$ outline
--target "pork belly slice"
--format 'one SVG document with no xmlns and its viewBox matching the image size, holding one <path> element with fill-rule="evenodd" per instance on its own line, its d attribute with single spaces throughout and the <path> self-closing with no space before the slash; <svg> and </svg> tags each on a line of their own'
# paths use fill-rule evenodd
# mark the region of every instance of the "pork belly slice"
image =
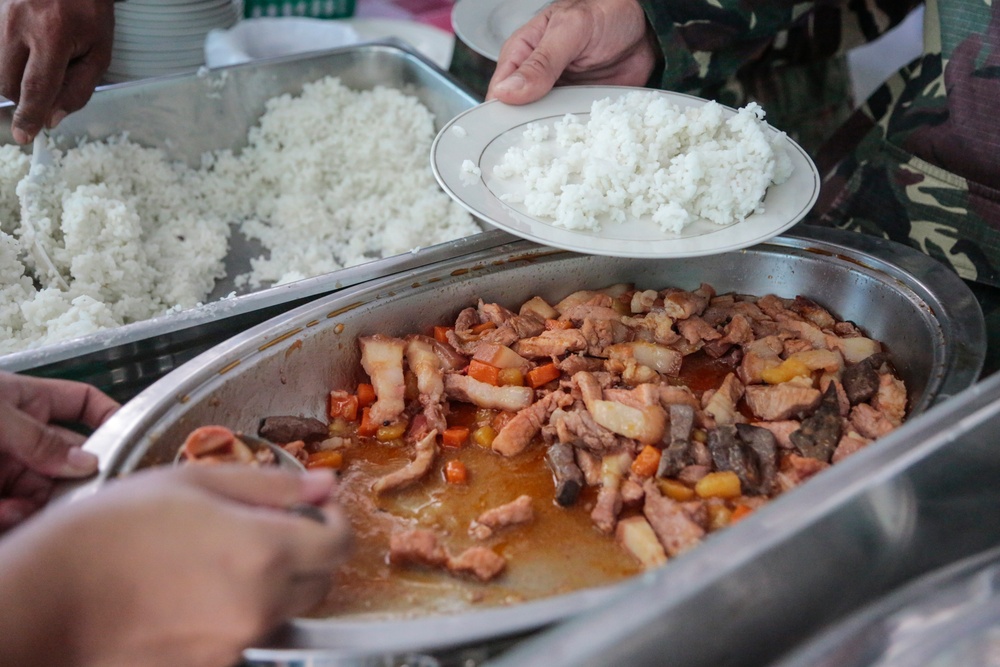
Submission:
<svg viewBox="0 0 1000 667">
<path fill-rule="evenodd" d="M 386 475 L 377 480 L 371 487 L 376 494 L 401 488 L 408 486 L 424 478 L 432 467 L 437 451 L 437 438 L 438 430 L 430 430 L 415 446 L 415 456 L 409 463 L 402 468 Z"/>
<path fill-rule="evenodd" d="M 481 382 L 471 377 L 464 375 L 450 373 L 445 375 L 445 393 L 448 398 L 472 404 L 482 408 L 489 408 L 513 411 L 519 411 L 530 406 L 534 397 L 534 392 L 530 387 L 518 386 L 495 386 Z"/>
<path fill-rule="evenodd" d="M 505 456 L 513 456 L 523 451 L 531 442 L 556 409 L 571 405 L 574 401 L 571 395 L 563 391 L 554 391 L 529 406 L 521 410 L 506 423 L 494 439 L 491 446 L 493 450 Z"/>
<path fill-rule="evenodd" d="M 722 338 L 722 334 L 704 319 L 698 316 L 693 316 L 683 320 L 678 320 L 676 324 L 677 329 L 687 342 L 693 345 Z"/>
<path fill-rule="evenodd" d="M 531 496 L 524 494 L 513 501 L 486 511 L 479 515 L 470 525 L 469 534 L 476 539 L 485 540 L 492 536 L 496 531 L 506 527 L 528 523 L 534 520 L 534 513 Z"/>
<path fill-rule="evenodd" d="M 877 410 L 894 426 L 899 426 L 905 417 L 907 400 L 905 387 L 902 381 L 886 372 L 880 376 L 878 390 L 872 401 L 872 406 Z"/>
<path fill-rule="evenodd" d="M 622 507 L 622 499 L 620 490 L 621 484 L 630 467 L 632 460 L 632 456 L 625 451 L 620 453 L 604 456 L 601 462 L 601 484 L 596 502 L 591 514 L 591 518 L 596 527 L 607 535 L 613 533 Z"/>
<path fill-rule="evenodd" d="M 704 403 L 704 413 L 712 418 L 716 425 L 730 425 L 743 420 L 736 407 L 737 402 L 743 397 L 745 390 L 743 385 L 738 379 L 734 373 L 728 373 L 717 390 L 710 394 L 707 392 L 703 397 Z"/>
<path fill-rule="evenodd" d="M 542 332 L 536 336 L 517 340 L 513 345 L 513 350 L 522 356 L 531 359 L 559 357 L 571 352 L 579 352 L 588 349 L 588 341 L 582 332 L 578 329 L 555 329 Z"/>
<path fill-rule="evenodd" d="M 637 363 L 650 368 L 663 375 L 678 376 L 683 361 L 683 357 L 680 352 L 667 346 L 643 341 L 633 341 L 609 345 L 604 351 L 608 359 L 623 361 L 634 359 Z"/>
<path fill-rule="evenodd" d="M 383 424 L 395 420 L 403 411 L 405 407 L 404 397 L 405 385 L 403 370 L 403 361 L 405 344 L 403 340 L 378 334 L 372 336 L 360 337 L 359 342 L 361 350 L 361 364 L 371 380 L 377 399 L 370 409 L 369 417 L 373 423 Z"/>
<path fill-rule="evenodd" d="M 699 544 L 705 536 L 705 531 L 683 508 L 680 503 L 663 495 L 653 481 L 647 481 L 644 486 L 645 492 L 645 500 L 643 508 L 643 514 L 654 532 L 668 557 L 674 557 Z"/>
<path fill-rule="evenodd" d="M 690 292 L 676 288 L 671 288 L 661 291 L 663 302 L 663 310 L 671 317 L 677 319 L 685 319 L 693 315 L 701 315 L 715 295 L 715 289 L 703 282 L 698 288 Z"/>
<path fill-rule="evenodd" d="M 864 437 L 873 440 L 883 436 L 894 430 L 895 426 L 879 411 L 867 403 L 862 403 L 852 408 L 849 418 L 851 424 L 858 433 Z"/>
<path fill-rule="evenodd" d="M 822 395 L 818 389 L 803 386 L 790 382 L 769 386 L 759 385 L 750 385 L 745 388 L 745 399 L 753 414 L 764 421 L 793 419 L 810 412 L 819 404 Z"/>
<path fill-rule="evenodd" d="M 548 423 L 555 429 L 556 436 L 559 442 L 576 446 L 597 455 L 601 455 L 622 449 L 622 443 L 617 435 L 597 423 L 590 414 L 580 404 L 576 404 L 572 410 L 557 409 L 553 412 Z"/>
<path fill-rule="evenodd" d="M 422 401 L 440 401 L 444 395 L 443 366 L 431 343 L 424 337 L 413 336 L 406 339 L 405 356 L 408 367 L 415 376 L 418 390 L 422 397 Z"/>
</svg>

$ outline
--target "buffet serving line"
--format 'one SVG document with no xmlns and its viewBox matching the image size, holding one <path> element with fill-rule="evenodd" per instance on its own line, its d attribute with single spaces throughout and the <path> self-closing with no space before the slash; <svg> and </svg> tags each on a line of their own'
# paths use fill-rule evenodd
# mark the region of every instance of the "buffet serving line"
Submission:
<svg viewBox="0 0 1000 667">
<path fill-rule="evenodd" d="M 277 285 L 234 282 L 261 253 L 259 241 L 234 228 L 224 261 L 225 273 L 203 304 L 50 344 L 35 345 L 0 356 L 0 369 L 88 381 L 128 402 L 86 444 L 101 459 L 98 477 L 60 489 L 65 503 L 93 493 L 110 480 L 147 466 L 170 463 L 189 432 L 209 423 L 254 433 L 265 416 L 328 417 L 330 389 L 357 385 L 359 353 L 354 339 L 378 333 L 398 337 L 454 320 L 460 310 L 481 301 L 515 307 L 537 296 L 552 305 L 572 292 L 618 285 L 695 290 L 708 283 L 716 294 L 803 296 L 882 344 L 908 394 L 905 424 L 663 564 L 610 584 L 573 590 L 547 589 L 555 573 L 539 572 L 529 584 L 547 592 L 536 597 L 522 591 L 497 604 L 480 604 L 484 584 L 462 582 L 449 611 L 414 597 L 408 610 L 381 615 L 357 613 L 296 619 L 243 655 L 251 665 L 574 665 L 643 664 L 708 665 L 809 664 L 862 642 L 852 614 L 884 619 L 920 598 L 914 594 L 890 608 L 884 596 L 942 567 L 954 568 L 917 592 L 948 590 L 956 572 L 980 572 L 1000 534 L 1000 524 L 992 520 L 1000 458 L 989 436 L 996 426 L 1000 379 L 979 380 L 987 350 L 983 316 L 969 288 L 946 268 L 921 253 L 888 241 L 837 230 L 794 226 L 815 199 L 818 186 L 808 157 L 789 141 L 794 181 L 769 189 L 765 209 L 723 233 L 696 226 L 667 239 L 644 243 L 649 227 L 626 225 L 603 233 L 548 225 L 510 199 L 488 172 L 533 117 L 504 116 L 495 132 L 480 118 L 493 112 L 427 57 L 397 39 L 378 42 L 109 86 L 52 132 L 51 141 L 66 148 L 82 137 L 98 143 L 127 132 L 129 142 L 162 149 L 173 160 L 197 167 L 206 151 L 241 151 L 272 98 L 299 95 L 307 85 L 333 75 L 350 90 L 395 89 L 413 96 L 432 113 L 435 133 L 430 166 L 442 188 L 472 214 L 477 233 Z M 870 651 L 836 654 L 837 665 L 879 665 L 897 636 L 871 621 L 885 636 L 864 636 Z M 554 96 L 534 117 L 560 118 L 570 111 L 584 113 L 604 89 L 573 100 Z M 8 144 L 12 106 L 0 106 L 0 143 Z M 670 101 L 697 109 L 702 102 L 677 96 Z M 985 552 L 962 571 L 953 565 Z"/>
</svg>

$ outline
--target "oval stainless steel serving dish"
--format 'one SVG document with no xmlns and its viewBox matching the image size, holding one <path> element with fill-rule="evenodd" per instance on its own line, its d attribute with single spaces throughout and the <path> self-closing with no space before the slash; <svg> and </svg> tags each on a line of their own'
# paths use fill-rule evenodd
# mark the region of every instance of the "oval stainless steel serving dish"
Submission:
<svg viewBox="0 0 1000 667">
<path fill-rule="evenodd" d="M 253 432 L 262 416 L 280 414 L 325 417 L 327 391 L 359 381 L 358 336 L 377 332 L 399 335 L 450 320 L 462 308 L 481 299 L 514 306 L 537 294 L 552 300 L 577 290 L 628 281 L 647 288 L 674 286 L 690 289 L 705 281 L 721 292 L 808 296 L 885 343 L 911 394 L 910 414 L 919 413 L 976 382 L 986 353 L 983 315 L 967 286 L 945 267 L 908 247 L 849 232 L 801 227 L 793 233 L 750 248 L 712 257 L 660 260 L 583 256 L 520 241 L 347 289 L 298 308 L 237 335 L 178 368 L 136 396 L 90 438 L 86 447 L 100 456 L 100 475 L 66 493 L 71 500 L 94 492 L 109 479 L 148 465 L 169 462 L 189 430 L 211 422 Z M 604 604 L 618 592 L 614 586 L 463 614 L 383 621 L 346 618 L 296 619 L 271 644 L 248 651 L 248 659 L 282 661 L 293 657 L 431 650 L 514 635 Z"/>
</svg>

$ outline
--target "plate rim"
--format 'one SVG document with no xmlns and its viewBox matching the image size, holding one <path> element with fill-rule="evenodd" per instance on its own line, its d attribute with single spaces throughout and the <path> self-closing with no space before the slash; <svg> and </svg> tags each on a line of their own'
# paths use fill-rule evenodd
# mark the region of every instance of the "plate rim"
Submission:
<svg viewBox="0 0 1000 667">
<path fill-rule="evenodd" d="M 452 28 L 455 36 L 476 53 L 494 62 L 498 61 L 501 44 L 494 44 L 492 39 L 489 39 L 485 29 L 488 24 L 487 18 L 497 9 L 513 0 L 460 0 L 453 5 L 451 17 Z M 538 7 L 536 13 L 549 4 L 553 0 L 538 0 Z"/>
<path fill-rule="evenodd" d="M 740 237 L 733 241 L 710 244 L 707 248 L 697 247 L 684 249 L 685 241 L 698 237 L 653 239 L 649 243 L 624 241 L 632 245 L 625 250 L 602 245 L 601 241 L 618 240 L 605 238 L 586 231 L 557 227 L 543 220 L 531 219 L 543 230 L 552 229 L 556 238 L 521 228 L 521 224 L 509 224 L 469 203 L 460 191 L 468 186 L 463 183 L 455 184 L 456 178 L 445 175 L 439 154 L 443 142 L 447 142 L 449 133 L 471 114 L 482 114 L 488 106 L 498 104 L 517 113 L 539 103 L 513 107 L 493 99 L 464 111 L 447 122 L 436 135 L 431 145 L 430 158 L 432 171 L 441 188 L 457 203 L 476 217 L 496 227 L 521 238 L 545 245 L 578 253 L 639 258 L 661 258 L 707 256 L 740 249 L 765 241 L 786 231 L 804 218 L 818 200 L 821 183 L 820 174 L 813 160 L 797 142 L 785 135 L 789 157 L 798 169 L 805 167 L 808 172 L 804 178 L 808 180 L 809 194 L 803 198 L 797 210 L 787 220 L 767 228 L 763 233 Z M 711 100 L 680 92 L 628 86 L 581 85 L 555 88 L 539 101 L 552 100 L 553 96 L 576 96 L 583 93 L 590 102 L 610 96 L 621 96 L 633 91 L 642 91 L 665 95 L 673 98 L 705 104 Z M 721 235 L 730 237 L 734 226 L 742 223 L 731 223 L 697 236 Z M 511 129 L 504 129 L 489 140 L 494 141 Z M 719 103 L 729 113 L 736 113 L 736 109 Z M 448 163 L 456 174 L 460 165 Z M 681 249 L 670 249 L 669 245 L 680 243 Z M 480 177 L 479 185 L 486 186 Z M 780 131 L 768 125 L 773 131 Z"/>
</svg>

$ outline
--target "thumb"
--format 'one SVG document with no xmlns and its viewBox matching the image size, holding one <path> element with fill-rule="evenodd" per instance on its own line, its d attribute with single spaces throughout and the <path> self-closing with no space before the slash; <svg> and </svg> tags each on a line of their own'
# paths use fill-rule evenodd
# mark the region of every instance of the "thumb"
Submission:
<svg viewBox="0 0 1000 667">
<path fill-rule="evenodd" d="M 335 477 L 331 470 L 311 470 L 304 473 L 296 473 L 272 467 L 268 468 L 236 464 L 232 465 L 194 465 L 184 465 L 178 472 L 190 482 L 217 495 L 239 502 L 252 505 L 284 508 L 301 503 L 319 505 L 331 498 L 335 485 Z"/>
<path fill-rule="evenodd" d="M 8 403 L 0 402 L 0 423 L 3 427 L 0 431 L 0 449 L 16 459 L 35 472 L 52 477 L 82 477 L 95 473 L 98 463 L 97 457 L 81 448 L 85 440 L 85 436 L 66 429 L 43 423 Z"/>
</svg>

